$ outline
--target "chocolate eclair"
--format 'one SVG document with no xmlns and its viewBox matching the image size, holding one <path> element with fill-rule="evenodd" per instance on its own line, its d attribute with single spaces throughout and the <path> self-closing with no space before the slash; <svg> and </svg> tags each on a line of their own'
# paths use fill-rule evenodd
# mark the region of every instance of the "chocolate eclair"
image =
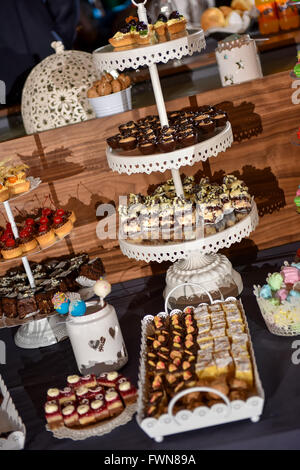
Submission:
<svg viewBox="0 0 300 470">
<path fill-rule="evenodd" d="M 120 137 L 121 139 L 121 134 L 117 134 L 113 136 L 106 139 L 107 144 L 113 149 L 117 149 L 120 148 L 119 143 Z"/>
<path fill-rule="evenodd" d="M 176 142 L 173 136 L 164 136 L 162 135 L 159 139 L 157 143 L 158 148 L 161 152 L 165 153 L 166 152 L 171 152 L 175 150 L 176 148 Z"/>
<path fill-rule="evenodd" d="M 121 149 L 126 151 L 135 149 L 137 145 L 137 139 L 136 137 L 129 134 L 125 134 L 121 136 L 119 140 L 119 145 Z"/>
</svg>

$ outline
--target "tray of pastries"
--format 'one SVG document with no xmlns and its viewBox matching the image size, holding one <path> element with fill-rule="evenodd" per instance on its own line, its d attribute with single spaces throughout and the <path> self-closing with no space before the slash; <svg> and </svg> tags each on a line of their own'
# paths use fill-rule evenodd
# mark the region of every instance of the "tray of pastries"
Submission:
<svg viewBox="0 0 300 470">
<path fill-rule="evenodd" d="M 220 108 L 208 105 L 186 110 L 168 112 L 169 126 L 161 126 L 159 116 L 155 115 L 149 115 L 140 119 L 136 122 L 130 121 L 119 126 L 119 133 L 107 139 L 107 144 L 114 150 L 116 154 L 122 156 L 151 155 L 157 153 L 167 153 L 195 145 L 217 135 L 225 128 L 228 120 L 227 113 Z"/>
<path fill-rule="evenodd" d="M 84 376 L 72 375 L 67 377 L 66 385 L 63 389 L 55 388 L 48 389 L 46 401 L 44 406 L 47 430 L 52 431 L 55 437 L 60 438 L 69 438 L 75 440 L 80 440 L 95 436 L 100 436 L 108 433 L 118 426 L 123 425 L 130 421 L 136 410 L 137 391 L 134 385 L 125 377 L 116 371 L 102 373 L 98 378 L 93 374 Z"/>
<path fill-rule="evenodd" d="M 152 193 L 146 196 L 139 194 L 130 194 L 127 198 L 127 204 L 119 205 L 120 227 L 120 236 L 128 242 L 144 244 L 156 244 L 181 242 L 209 236 L 233 226 L 249 214 L 252 206 L 252 198 L 244 181 L 240 180 L 233 175 L 226 175 L 220 183 L 213 182 L 206 178 L 202 178 L 197 184 L 193 176 L 187 177 L 183 180 L 184 196 L 180 197 L 176 196 L 175 187 L 173 180 L 169 180 L 165 183 L 160 184 Z"/>
<path fill-rule="evenodd" d="M 2 161 L 0 164 L 0 202 L 4 202 L 9 200 L 13 200 L 21 195 L 37 188 L 42 181 L 38 178 L 28 177 L 27 175 L 28 165 L 25 164 L 13 165 L 8 164 L 8 161 Z"/>
<path fill-rule="evenodd" d="M 142 321 L 142 336 L 138 395 L 138 409 L 137 420 L 141 428 L 151 437 L 158 441 L 162 440 L 163 436 L 248 418 L 257 422 L 262 412 L 264 401 L 264 394 L 258 373 L 246 318 L 241 301 L 231 297 L 221 301 L 215 301 L 210 304 L 200 304 L 197 308 L 187 307 L 183 310 L 174 310 L 169 314 L 165 312 L 154 316 L 146 316 Z"/>
<path fill-rule="evenodd" d="M 36 287 L 35 290 L 31 288 L 25 271 L 19 267 L 8 270 L 4 275 L 0 277 L 0 328 L 21 325 L 33 319 L 41 319 L 56 313 L 52 302 L 52 298 L 56 292 L 80 292 L 82 285 L 76 280 L 82 277 L 94 281 L 98 279 L 104 275 L 104 269 L 103 264 L 100 258 L 91 258 L 85 252 L 77 255 L 65 256 L 55 259 L 49 259 L 39 263 L 32 263 L 31 268 Z"/>
</svg>

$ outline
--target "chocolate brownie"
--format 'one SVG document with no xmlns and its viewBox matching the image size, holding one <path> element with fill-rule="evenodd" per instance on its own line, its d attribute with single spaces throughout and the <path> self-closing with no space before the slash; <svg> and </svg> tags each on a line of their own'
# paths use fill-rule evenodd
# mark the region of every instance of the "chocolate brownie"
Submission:
<svg viewBox="0 0 300 470">
<path fill-rule="evenodd" d="M 17 293 L 13 292 L 4 297 L 2 297 L 2 306 L 4 315 L 9 318 L 15 318 L 18 316 L 17 307 Z"/>
<path fill-rule="evenodd" d="M 79 271 L 79 275 L 87 277 L 89 279 L 93 280 L 97 280 L 105 274 L 104 267 L 101 259 L 99 258 L 95 258 L 97 259 L 91 260 L 86 264 L 84 264 L 80 267 Z"/>
<path fill-rule="evenodd" d="M 17 309 L 19 318 L 22 319 L 27 315 L 31 313 L 36 312 L 38 309 L 33 290 L 28 290 L 23 293 L 19 293 L 19 294 L 17 298 Z"/>
<path fill-rule="evenodd" d="M 51 300 L 49 297 L 48 293 L 43 290 L 44 289 L 40 289 L 36 292 L 35 297 L 35 299 L 39 310 L 41 314 L 47 315 L 51 313 L 54 309 Z"/>
</svg>

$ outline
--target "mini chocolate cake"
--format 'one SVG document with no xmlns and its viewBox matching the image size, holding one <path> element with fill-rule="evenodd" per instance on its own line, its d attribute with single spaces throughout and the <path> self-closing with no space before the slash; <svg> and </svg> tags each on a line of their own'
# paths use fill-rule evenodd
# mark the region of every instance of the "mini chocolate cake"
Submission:
<svg viewBox="0 0 300 470">
<path fill-rule="evenodd" d="M 119 127 L 119 131 L 123 134 L 125 133 L 125 134 L 129 131 L 136 129 L 136 123 L 135 125 L 134 121 L 130 121 L 125 124 L 120 125 Z"/>
<path fill-rule="evenodd" d="M 49 299 L 49 294 L 42 289 L 40 289 L 36 292 L 35 296 L 36 302 L 39 310 L 42 315 L 47 315 L 54 311 L 54 308 L 51 299 Z"/>
<path fill-rule="evenodd" d="M 216 112 L 211 114 L 210 117 L 215 121 L 216 125 L 216 127 L 224 127 L 226 124 L 228 119 L 227 114 L 227 113 L 220 110 L 216 110 Z"/>
<path fill-rule="evenodd" d="M 162 136 L 158 141 L 158 147 L 161 152 L 170 152 L 175 150 L 176 148 L 176 143 L 175 139 L 171 136 Z"/>
<path fill-rule="evenodd" d="M 147 155 L 149 155 L 155 153 L 156 149 L 156 140 L 154 139 L 147 139 L 147 138 L 139 141 L 138 147 L 142 154 Z"/>
<path fill-rule="evenodd" d="M 137 144 L 137 140 L 135 136 L 132 136 L 129 134 L 124 135 L 120 137 L 119 142 L 119 147 L 123 150 L 127 151 L 128 150 L 132 150 L 136 148 Z"/>
</svg>

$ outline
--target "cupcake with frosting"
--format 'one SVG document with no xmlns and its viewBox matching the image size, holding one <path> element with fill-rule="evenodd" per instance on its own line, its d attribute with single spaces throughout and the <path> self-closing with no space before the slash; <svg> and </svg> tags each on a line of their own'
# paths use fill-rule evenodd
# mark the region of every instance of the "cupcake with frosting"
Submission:
<svg viewBox="0 0 300 470">
<path fill-rule="evenodd" d="M 254 286 L 254 293 L 257 299 L 258 304 L 267 326 L 270 332 L 277 335 L 286 336 L 300 335 L 300 263 L 291 263 L 285 262 L 280 271 L 268 275 L 266 282 L 263 286 Z"/>
</svg>

